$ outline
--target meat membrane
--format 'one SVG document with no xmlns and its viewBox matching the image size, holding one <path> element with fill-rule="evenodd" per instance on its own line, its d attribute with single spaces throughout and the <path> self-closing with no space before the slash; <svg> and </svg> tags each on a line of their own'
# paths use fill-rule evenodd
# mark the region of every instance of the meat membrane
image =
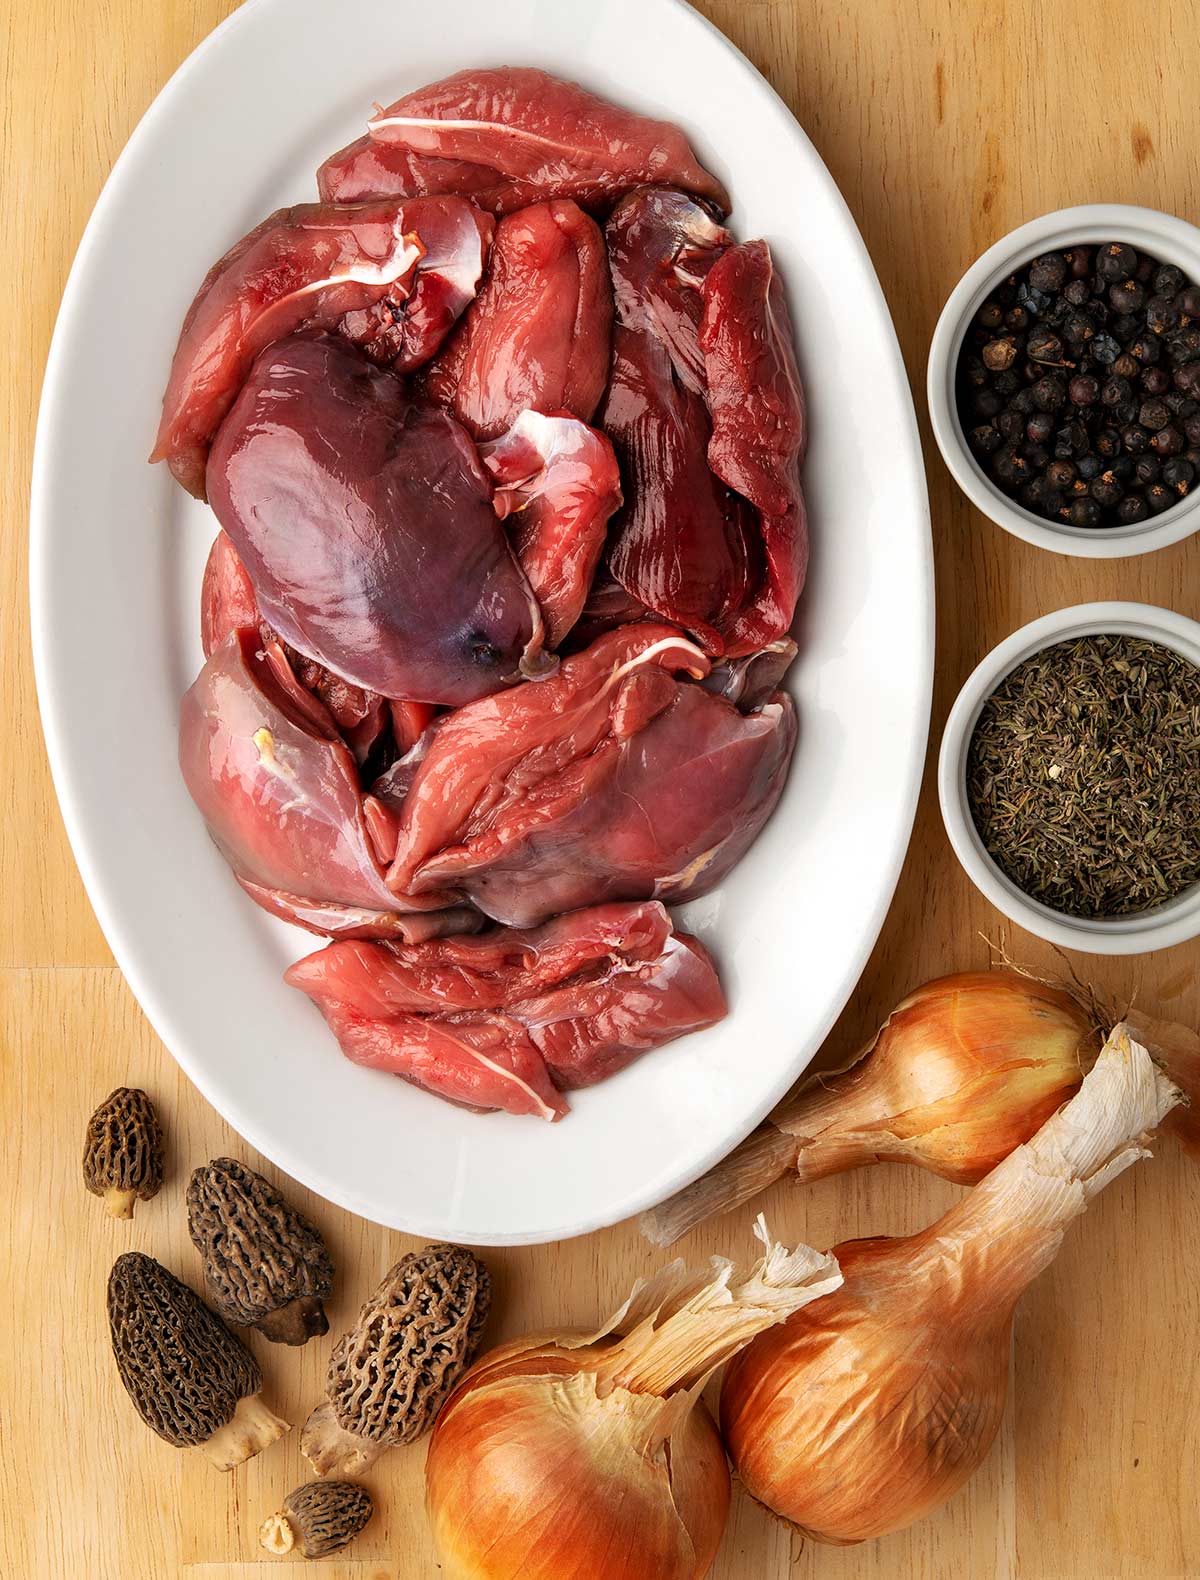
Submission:
<svg viewBox="0 0 1200 1580">
<path fill-rule="evenodd" d="M 184 780 L 215 841 L 244 888 L 265 909 L 312 931 L 355 936 L 427 936 L 430 923 L 404 912 L 448 911 L 455 897 L 428 892 L 417 900 L 399 899 L 386 885 L 384 867 L 373 842 L 371 825 L 392 823 L 392 813 L 361 793 L 354 759 L 323 703 L 298 684 L 279 644 L 264 640 L 258 628 L 233 630 L 212 654 L 181 704 L 179 755 Z M 438 925 L 473 926 L 471 914 L 459 906 L 455 917 L 444 916 Z"/>
<path fill-rule="evenodd" d="M 398 377 L 374 366 L 342 339 L 294 337 L 269 348 L 257 359 L 213 447 L 208 473 L 212 507 L 250 575 L 262 615 L 287 644 L 355 685 L 385 697 L 457 706 L 545 666 L 540 612 L 491 505 L 491 486 L 468 434 L 447 414 L 412 401 Z"/>
<path fill-rule="evenodd" d="M 595 207 L 640 184 L 668 185 L 693 192 L 729 211 L 729 196 L 720 182 L 700 164 L 682 131 L 671 123 L 639 115 L 539 69 L 507 67 L 467 69 L 402 97 L 367 123 L 371 139 L 382 146 L 399 147 L 419 157 L 474 164 L 533 191 L 538 198 L 569 197 Z M 337 159 L 343 179 L 355 162 L 347 149 Z M 510 201 L 502 181 L 492 201 Z"/>
<path fill-rule="evenodd" d="M 276 211 L 234 246 L 210 269 L 186 315 L 171 367 L 152 461 L 166 460 L 173 475 L 193 496 L 206 498 L 206 463 L 212 438 L 230 408 L 257 353 L 303 327 L 331 330 L 346 323 L 369 344 L 385 326 L 402 325 L 395 348 L 409 368 L 430 357 L 475 290 L 491 243 L 492 219 L 458 197 L 440 197 L 406 203 L 392 198 L 355 206 L 308 204 Z"/>
<path fill-rule="evenodd" d="M 708 651 L 721 656 L 727 649 L 724 631 L 751 596 L 761 576 L 762 546 L 757 515 L 752 506 L 714 475 L 705 459 L 711 426 L 705 399 L 674 378 L 668 350 L 653 333 L 621 327 L 615 328 L 611 380 L 598 422 L 611 439 L 621 465 L 625 503 L 612 522 L 607 553 L 608 569 L 630 598 L 660 617 L 692 631 Z"/>
<path fill-rule="evenodd" d="M 683 191 L 643 187 L 622 199 L 608 220 L 605 231 L 617 316 L 626 328 L 651 333 L 668 352 L 676 378 L 690 393 L 703 395 L 706 387 L 704 359 L 698 337 L 703 308 L 703 285 L 709 269 L 734 242 L 730 232 L 715 219 L 710 209 Z"/>
<path fill-rule="evenodd" d="M 696 939 L 675 933 L 665 907 L 652 903 L 605 905 L 573 912 L 534 929 L 492 928 L 473 937 L 449 937 L 409 947 L 340 941 L 290 967 L 285 980 L 309 994 L 328 1020 L 348 1058 L 392 1071 L 439 1095 L 473 1107 L 558 1119 L 567 1108 L 559 1092 L 601 1080 L 651 1048 L 721 1019 L 727 1010 L 712 961 Z"/>
<path fill-rule="evenodd" d="M 795 741 L 795 717 L 789 698 L 778 694 L 748 717 L 722 697 L 691 683 L 708 675 L 709 665 L 700 650 L 669 626 L 643 624 L 622 626 L 564 662 L 552 680 L 522 686 L 436 721 L 407 765 L 403 800 L 397 805 L 398 839 L 387 882 L 395 891 L 411 897 L 449 889 L 500 922 L 524 928 L 557 913 L 612 900 L 643 899 L 684 900 L 708 892 L 749 847 L 779 798 Z"/>
<path fill-rule="evenodd" d="M 497 227 L 487 279 L 453 336 L 424 373 L 420 386 L 427 397 L 450 410 L 475 438 L 495 438 L 512 426 L 522 411 L 567 412 L 586 422 L 592 418 L 608 378 L 612 313 L 612 295 L 603 237 L 597 225 L 572 201 L 554 201 L 531 206 L 502 220 Z"/>
<path fill-rule="evenodd" d="M 413 198 L 440 195 L 457 195 L 467 199 L 483 211 L 499 217 L 552 197 L 570 197 L 589 209 L 597 199 L 603 200 L 606 191 L 600 181 L 574 182 L 565 179 L 560 190 L 543 190 L 534 181 L 510 180 L 484 164 L 415 154 L 401 144 L 378 142 L 368 134 L 358 138 L 328 158 L 317 170 L 317 187 L 323 203 L 356 203 L 384 197 Z"/>
<path fill-rule="evenodd" d="M 548 646 L 555 649 L 577 621 L 588 595 L 604 546 L 608 519 L 621 503 L 620 477 L 613 449 L 605 435 L 565 413 L 546 415 L 526 410 L 502 438 L 479 445 L 481 458 L 494 484 L 493 504 L 498 516 L 508 524 L 515 553 L 542 611 Z"/>
</svg>

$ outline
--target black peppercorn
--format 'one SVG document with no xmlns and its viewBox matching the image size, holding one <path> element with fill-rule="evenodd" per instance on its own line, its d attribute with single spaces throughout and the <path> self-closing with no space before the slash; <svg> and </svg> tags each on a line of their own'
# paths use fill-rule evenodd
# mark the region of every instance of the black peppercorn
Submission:
<svg viewBox="0 0 1200 1580">
<path fill-rule="evenodd" d="M 1065 287 L 1062 294 L 1066 302 L 1075 307 L 1081 306 L 1090 298 L 1090 292 L 1085 280 L 1073 279 Z"/>
<path fill-rule="evenodd" d="M 1015 332 L 1022 331 L 1028 327 L 1029 321 L 1029 314 L 1021 307 L 1015 306 L 1005 313 L 1005 324 L 1007 328 Z"/>
<path fill-rule="evenodd" d="M 1155 336 L 1143 334 L 1134 339 L 1129 346 L 1129 351 L 1139 362 L 1148 366 L 1158 362 L 1161 351 L 1161 343 Z"/>
<path fill-rule="evenodd" d="M 1145 288 L 1135 280 L 1130 279 L 1110 287 L 1108 298 L 1113 310 L 1120 315 L 1137 313 L 1144 305 L 1146 298 Z"/>
<path fill-rule="evenodd" d="M 1184 422 L 1184 432 L 1190 444 L 1200 446 L 1200 413 L 1188 415 Z"/>
<path fill-rule="evenodd" d="M 1025 430 L 1028 440 L 1034 444 L 1041 445 L 1047 442 L 1052 436 L 1055 430 L 1055 419 L 1052 413 L 1048 411 L 1039 411 L 1028 419 Z"/>
<path fill-rule="evenodd" d="M 1145 428 L 1152 431 L 1156 431 L 1164 427 L 1169 423 L 1171 415 L 1167 406 L 1162 400 L 1154 399 L 1143 402 L 1140 408 L 1138 418 L 1139 423 Z"/>
<path fill-rule="evenodd" d="M 1053 331 L 1043 326 L 1038 326 L 1030 332 L 1027 343 L 1028 356 L 1036 363 L 1059 363 L 1062 359 L 1063 348 L 1061 340 Z"/>
<path fill-rule="evenodd" d="M 970 430 L 968 438 L 972 448 L 985 455 L 993 453 L 1000 446 L 1003 441 L 1001 433 L 989 423 Z"/>
<path fill-rule="evenodd" d="M 1076 374 L 1069 382 L 1067 392 L 1071 403 L 1080 406 L 1092 405 L 1099 397 L 1100 389 L 1099 380 L 1088 374 Z"/>
<path fill-rule="evenodd" d="M 1102 457 L 1107 458 L 1114 456 L 1119 452 L 1121 443 L 1119 433 L 1114 429 L 1106 428 L 1096 435 L 1095 442 L 1095 452 Z"/>
<path fill-rule="evenodd" d="M 1081 312 L 1073 312 L 1065 316 L 1062 325 L 1062 332 L 1065 339 L 1072 347 L 1080 347 L 1093 338 L 1096 332 L 1094 324 L 1090 318 Z"/>
<path fill-rule="evenodd" d="M 1018 411 L 1010 410 L 1001 413 L 996 419 L 996 428 L 1005 440 L 1016 441 L 1024 431 L 1025 419 Z"/>
<path fill-rule="evenodd" d="M 1162 483 L 1155 483 L 1146 488 L 1145 495 L 1146 501 L 1151 511 L 1157 514 L 1170 507 L 1176 500 L 1177 496 Z"/>
<path fill-rule="evenodd" d="M 1017 354 L 1016 345 L 1010 336 L 998 339 L 990 340 L 982 349 L 982 361 L 987 369 L 998 372 L 1010 368 Z"/>
<path fill-rule="evenodd" d="M 1010 402 L 1010 408 L 1025 415 L 1030 414 L 1035 408 L 1032 392 L 1028 387 L 1019 390 L 1012 398 Z"/>
<path fill-rule="evenodd" d="M 1119 501 L 1116 508 L 1117 521 L 1123 525 L 1132 525 L 1146 519 L 1149 514 L 1149 507 L 1144 498 L 1136 494 L 1128 494 Z"/>
<path fill-rule="evenodd" d="M 1109 469 L 1117 479 L 1123 483 L 1127 483 L 1133 478 L 1134 470 L 1134 456 L 1122 453 L 1113 458 L 1110 463 Z"/>
<path fill-rule="evenodd" d="M 1195 471 L 1193 465 L 1182 456 L 1169 459 L 1162 468 L 1162 482 L 1183 497 L 1188 493 L 1195 478 Z"/>
<path fill-rule="evenodd" d="M 1032 394 L 1035 405 L 1042 412 L 1055 411 L 1063 405 L 1066 399 L 1066 387 L 1062 378 L 1051 373 L 1041 377 L 1032 387 Z"/>
<path fill-rule="evenodd" d="M 1193 361 L 1186 364 L 1176 370 L 1173 376 L 1175 385 L 1178 390 L 1193 398 L 1200 395 L 1200 361 Z"/>
<path fill-rule="evenodd" d="M 1186 278 L 1182 270 L 1172 264 L 1160 264 L 1153 277 L 1153 289 L 1156 294 L 1166 297 L 1174 297 L 1181 291 L 1186 283 Z"/>
<path fill-rule="evenodd" d="M 1167 457 L 1179 454 L 1186 446 L 1184 436 L 1180 429 L 1171 424 L 1158 430 L 1151 439 L 1151 446 L 1160 457 Z"/>
<path fill-rule="evenodd" d="M 1004 312 L 998 302 L 988 300 L 980 309 L 976 317 L 976 322 L 986 329 L 998 328 L 1003 324 Z"/>
<path fill-rule="evenodd" d="M 1137 254 L 1133 248 L 1124 243 L 1112 242 L 1100 248 L 1096 260 L 1096 270 L 1102 281 L 1109 283 L 1127 280 L 1134 275 L 1138 262 Z"/>
<path fill-rule="evenodd" d="M 1041 292 L 1054 292 L 1063 284 L 1067 274 L 1067 261 L 1060 253 L 1049 253 L 1034 259 L 1029 269 L 1029 281 L 1031 286 Z"/>
<path fill-rule="evenodd" d="M 1170 376 L 1160 367 L 1147 367 L 1143 373 L 1141 380 L 1143 389 L 1149 394 L 1155 396 L 1163 394 L 1170 387 L 1171 381 Z"/>
<path fill-rule="evenodd" d="M 1123 403 L 1129 399 L 1132 393 L 1132 389 L 1128 379 L 1114 373 L 1105 382 L 1101 390 L 1101 401 L 1105 406 L 1114 407 Z"/>
<path fill-rule="evenodd" d="M 1162 296 L 1156 295 L 1149 298 L 1146 305 L 1146 317 L 1147 325 L 1155 334 L 1162 335 L 1169 333 L 1178 323 L 1179 313 L 1173 302 Z"/>
<path fill-rule="evenodd" d="M 1127 350 L 1117 357 L 1112 365 L 1112 372 L 1128 380 L 1138 377 L 1142 371 L 1136 359 Z"/>
<path fill-rule="evenodd" d="M 1080 478 L 1085 482 L 1089 482 L 1097 477 L 1103 469 L 1103 463 L 1097 455 L 1087 454 L 1080 457 L 1077 463 L 1077 471 Z"/>
<path fill-rule="evenodd" d="M 1200 318 L 1200 286 L 1194 285 L 1188 286 L 1179 297 L 1179 305 L 1182 313 L 1189 318 Z"/>
<path fill-rule="evenodd" d="M 1157 482 L 1161 475 L 1161 464 L 1153 454 L 1146 454 L 1138 458 L 1135 464 L 1135 477 L 1138 482 L 1143 485 Z"/>
<path fill-rule="evenodd" d="M 1110 469 L 1091 483 L 1089 491 L 1092 498 L 1104 508 L 1113 508 L 1122 496 L 1124 491 L 1120 483 L 1115 477 Z"/>
<path fill-rule="evenodd" d="M 1091 497 L 1081 497 L 1073 501 L 1067 508 L 1067 519 L 1072 526 L 1087 528 L 1094 528 L 1100 524 L 1102 517 L 1101 507 Z"/>
<path fill-rule="evenodd" d="M 1135 423 L 1131 423 L 1121 430 L 1121 442 L 1124 450 L 1133 455 L 1141 454 L 1147 449 L 1149 442 L 1149 435 L 1146 429 Z"/>
<path fill-rule="evenodd" d="M 1092 258 L 1089 248 L 1078 246 L 1073 248 L 1064 255 L 1069 265 L 1073 280 L 1085 280 L 1092 272 Z"/>
<path fill-rule="evenodd" d="M 1090 347 L 1091 353 L 1097 362 L 1106 367 L 1112 364 L 1120 353 L 1121 348 L 1116 340 L 1110 334 L 1102 333 L 1094 336 Z"/>
</svg>

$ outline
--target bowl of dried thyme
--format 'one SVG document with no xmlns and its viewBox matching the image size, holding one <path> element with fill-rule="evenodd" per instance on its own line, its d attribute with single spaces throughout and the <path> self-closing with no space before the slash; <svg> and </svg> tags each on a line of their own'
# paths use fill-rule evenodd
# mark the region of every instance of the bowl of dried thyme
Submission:
<svg viewBox="0 0 1200 1580">
<path fill-rule="evenodd" d="M 1200 935 L 1200 623 L 1166 609 L 1126 601 L 1077 605 L 1033 621 L 999 644 L 968 677 L 948 717 L 939 759 L 939 796 L 946 830 L 958 858 L 983 895 L 1015 923 L 1058 946 L 1102 954 L 1133 954 L 1166 947 Z"/>
</svg>

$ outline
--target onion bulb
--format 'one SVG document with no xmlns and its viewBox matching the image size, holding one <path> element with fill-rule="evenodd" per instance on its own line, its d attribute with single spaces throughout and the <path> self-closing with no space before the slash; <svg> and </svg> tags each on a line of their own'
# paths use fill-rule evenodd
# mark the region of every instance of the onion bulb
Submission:
<svg viewBox="0 0 1200 1580">
<path fill-rule="evenodd" d="M 719 1434 L 698 1394 L 713 1369 L 768 1327 L 841 1284 L 835 1260 L 803 1246 L 792 1252 L 770 1242 L 761 1218 L 756 1229 L 765 1252 L 746 1277 L 737 1279 L 732 1263 L 714 1257 L 710 1271 L 687 1271 L 679 1261 L 635 1288 L 625 1305 L 594 1333 L 557 1332 L 529 1335 L 484 1355 L 460 1383 L 440 1413 L 426 1461 L 427 1505 L 444 1572 L 457 1580 L 697 1580 L 707 1572 L 720 1542 L 730 1500 L 729 1472 Z"/>
<path fill-rule="evenodd" d="M 714 1169 L 641 1218 L 642 1231 L 654 1244 L 668 1246 L 708 1217 L 743 1203 L 790 1170 L 803 1182 L 882 1161 L 911 1162 L 956 1183 L 975 1184 L 1044 1122 L 1077 1088 L 1101 1045 L 1091 1010 L 1068 991 L 1007 969 L 949 975 L 928 983 L 904 999 L 848 1067 L 832 1076 L 820 1074 L 810 1080 Z"/>
<path fill-rule="evenodd" d="M 1057 1253 L 1065 1230 L 1100 1189 L 1146 1152 L 1145 1140 L 1181 1096 L 1122 1024 L 1114 1030 L 1076 1096 L 927 1231 L 910 1237 L 857 1240 L 835 1248 L 845 1281 L 837 1292 L 756 1339 L 727 1369 L 721 1396 L 721 1426 L 736 1469 L 751 1495 L 806 1534 L 828 1543 L 853 1543 L 901 1529 L 935 1509 L 963 1484 L 984 1459 L 998 1429 L 1004 1408 L 1014 1306 L 1023 1291 Z"/>
</svg>

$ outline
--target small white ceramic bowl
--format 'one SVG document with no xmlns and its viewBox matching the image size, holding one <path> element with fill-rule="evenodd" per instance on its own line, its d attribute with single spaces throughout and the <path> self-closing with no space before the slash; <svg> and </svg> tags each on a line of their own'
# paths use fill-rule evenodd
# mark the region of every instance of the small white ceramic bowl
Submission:
<svg viewBox="0 0 1200 1580">
<path fill-rule="evenodd" d="M 1157 210 L 1125 205 L 1093 204 L 1058 210 L 1018 227 L 991 247 L 966 272 L 943 308 L 931 343 L 927 379 L 928 401 L 934 435 L 949 471 L 977 508 L 1001 527 L 1025 541 L 1056 552 L 1083 557 L 1109 558 L 1136 555 L 1175 543 L 1200 528 L 1200 491 L 1155 517 L 1131 526 L 1090 529 L 1055 523 L 1037 515 L 1002 493 L 985 474 L 968 447 L 955 402 L 956 364 L 964 335 L 979 308 L 1001 280 L 1037 255 L 1079 244 L 1096 245 L 1116 239 L 1182 269 L 1193 280 L 1200 281 L 1200 228 Z"/>
<path fill-rule="evenodd" d="M 1020 927 L 1059 947 L 1107 955 L 1137 954 L 1178 944 L 1200 934 L 1200 883 L 1154 910 L 1116 918 L 1082 918 L 1065 915 L 1028 896 L 1002 872 L 987 852 L 970 813 L 966 789 L 967 751 L 983 706 L 1004 678 L 1022 662 L 1047 646 L 1086 635 L 1108 633 L 1141 637 L 1170 647 L 1200 668 L 1200 623 L 1163 608 L 1130 602 L 1098 602 L 1065 608 L 1027 624 L 998 645 L 976 668 L 961 689 L 947 721 L 940 748 L 938 784 L 942 816 L 951 844 L 967 874 L 988 900 Z"/>
</svg>

